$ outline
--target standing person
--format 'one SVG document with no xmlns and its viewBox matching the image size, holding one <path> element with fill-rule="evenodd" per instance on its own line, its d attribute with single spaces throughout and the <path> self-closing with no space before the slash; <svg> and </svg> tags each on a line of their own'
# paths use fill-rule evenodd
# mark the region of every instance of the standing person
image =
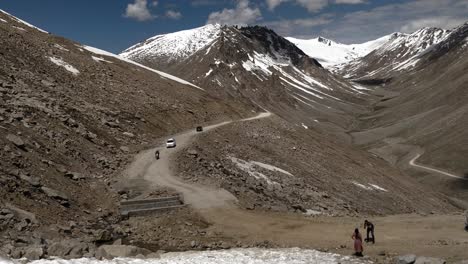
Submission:
<svg viewBox="0 0 468 264">
<path fill-rule="evenodd" d="M 367 235 L 365 241 L 368 242 L 372 241 L 374 245 L 375 243 L 374 226 L 374 224 L 367 220 L 365 220 L 364 224 L 364 228 L 365 228 L 367 232 L 366 231 Z M 371 234 L 371 238 L 370 239 L 369 234 Z"/>
<path fill-rule="evenodd" d="M 158 160 L 160 156 L 160 154 L 159 150 L 156 150 L 155 154 L 155 158 Z"/>
<path fill-rule="evenodd" d="M 363 255 L 363 248 L 362 237 L 360 233 L 359 232 L 358 228 L 356 228 L 352 236 L 353 241 L 354 239 L 354 244 L 355 256 L 362 257 Z"/>
<path fill-rule="evenodd" d="M 466 211 L 465 212 L 465 231 L 468 231 L 468 210 Z"/>
</svg>

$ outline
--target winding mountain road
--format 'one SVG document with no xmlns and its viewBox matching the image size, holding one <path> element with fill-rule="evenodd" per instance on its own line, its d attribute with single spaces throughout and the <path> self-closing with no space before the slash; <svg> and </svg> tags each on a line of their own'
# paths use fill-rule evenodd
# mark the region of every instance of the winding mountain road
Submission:
<svg viewBox="0 0 468 264">
<path fill-rule="evenodd" d="M 435 173 L 434 172 L 444 176 L 458 179 L 467 180 L 467 179 L 450 173 L 440 170 L 415 163 L 416 161 L 422 154 L 418 153 L 409 161 L 409 165 L 425 171 L 431 172 Z"/>
<path fill-rule="evenodd" d="M 144 151 L 137 155 L 135 159 L 126 171 L 126 179 L 133 180 L 143 179 L 139 185 L 144 185 L 139 188 L 151 191 L 155 186 L 172 188 L 183 194 L 185 203 L 189 204 L 196 209 L 202 209 L 226 207 L 231 207 L 237 200 L 232 194 L 225 190 L 197 184 L 183 182 L 182 180 L 175 176 L 171 168 L 178 150 L 188 146 L 199 132 L 194 129 L 173 136 L 177 144 L 176 148 L 167 148 L 163 146 Z M 234 122 L 244 122 L 269 117 L 272 113 L 266 112 L 253 117 L 235 121 L 229 121 L 205 127 L 203 133 Z M 160 150 L 160 159 L 156 161 L 155 156 L 155 150 Z"/>
</svg>

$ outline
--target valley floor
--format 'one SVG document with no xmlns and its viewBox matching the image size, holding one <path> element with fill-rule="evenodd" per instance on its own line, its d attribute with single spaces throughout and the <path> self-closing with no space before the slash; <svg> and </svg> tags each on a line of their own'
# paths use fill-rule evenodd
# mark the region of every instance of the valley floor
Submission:
<svg viewBox="0 0 468 264">
<path fill-rule="evenodd" d="M 232 210 L 215 210 L 204 213 L 215 224 L 211 227 L 227 236 L 243 241 L 256 240 L 268 240 L 280 247 L 292 247 L 311 248 L 324 250 L 345 255 L 353 254 L 353 244 L 351 237 L 354 228 L 359 227 L 362 233 L 363 218 L 333 217 L 315 217 L 309 218 L 300 216 Z M 427 256 L 444 258 L 449 261 L 468 259 L 468 254 L 466 250 L 468 243 L 468 233 L 463 230 L 464 219 L 462 215 L 398 215 L 374 218 L 370 219 L 375 225 L 376 244 L 370 244 L 364 245 L 365 254 L 370 256 L 379 262 L 383 262 L 387 257 L 408 254 L 415 254 L 419 256 Z"/>
</svg>

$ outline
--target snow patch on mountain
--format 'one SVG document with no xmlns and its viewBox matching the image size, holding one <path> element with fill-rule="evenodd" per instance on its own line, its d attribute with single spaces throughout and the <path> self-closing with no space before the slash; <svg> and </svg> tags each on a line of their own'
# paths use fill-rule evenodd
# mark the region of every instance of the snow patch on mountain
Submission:
<svg viewBox="0 0 468 264">
<path fill-rule="evenodd" d="M 31 24 L 16 17 L 12 15 L 1 9 L 0 8 L 0 12 L 1 12 L 7 15 L 12 19 L 19 23 L 23 24 L 31 28 L 33 28 L 44 33 L 48 33 L 48 32 L 37 27 Z M 2 20 L 5 22 L 7 21 Z"/>
<path fill-rule="evenodd" d="M 112 57 L 118 59 L 145 69 L 158 74 L 163 77 L 180 83 L 194 87 L 198 89 L 203 90 L 205 90 L 189 82 L 177 77 L 164 72 L 159 71 L 148 67 L 138 63 L 122 57 L 112 53 L 96 48 L 88 46 L 83 46 L 81 47 L 95 54 L 100 55 Z"/>
<path fill-rule="evenodd" d="M 383 45 L 390 40 L 392 35 L 388 35 L 378 39 L 360 44 L 345 44 L 339 43 L 320 37 L 307 40 L 288 37 L 286 38 L 310 57 L 314 58 L 320 62 L 325 68 L 330 68 L 338 64 L 345 63 L 364 56 Z"/>
<path fill-rule="evenodd" d="M 197 28 L 168 34 L 158 35 L 148 39 L 145 42 L 139 43 L 127 49 L 120 54 L 121 57 L 135 60 L 139 58 L 157 57 L 162 56 L 169 58 L 169 60 L 185 58 L 202 49 L 210 45 L 210 49 L 220 34 L 221 30 L 221 25 L 217 24 L 211 24 Z M 209 50 L 208 48 L 207 55 Z"/>
<path fill-rule="evenodd" d="M 72 74 L 76 76 L 77 75 L 81 72 L 73 66 L 64 61 L 63 60 L 63 59 L 56 57 L 49 57 L 49 60 L 55 64 L 64 68 L 68 71 L 72 73 Z"/>
</svg>

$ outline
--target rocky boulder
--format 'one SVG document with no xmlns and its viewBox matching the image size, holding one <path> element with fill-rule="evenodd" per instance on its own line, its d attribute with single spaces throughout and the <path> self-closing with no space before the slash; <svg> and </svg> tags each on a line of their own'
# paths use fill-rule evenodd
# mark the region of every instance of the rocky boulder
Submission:
<svg viewBox="0 0 468 264">
<path fill-rule="evenodd" d="M 95 257 L 98 259 L 111 259 L 119 257 L 135 257 L 139 255 L 141 255 L 145 256 L 151 254 L 152 252 L 146 249 L 140 248 L 135 246 L 123 245 L 103 245 L 97 249 Z"/>
<path fill-rule="evenodd" d="M 41 187 L 41 190 L 49 197 L 57 200 L 60 201 L 61 204 L 65 206 L 69 206 L 69 200 L 67 196 L 63 193 L 59 191 L 46 187 Z"/>
<path fill-rule="evenodd" d="M 436 258 L 428 257 L 418 257 L 414 263 L 417 264 L 445 264 L 446 262 L 445 260 Z"/>
<path fill-rule="evenodd" d="M 6 139 L 12 143 L 19 148 L 23 149 L 25 148 L 25 144 L 23 140 L 18 136 L 12 134 L 8 134 L 6 137 Z"/>
<path fill-rule="evenodd" d="M 87 255 L 93 255 L 89 253 L 94 253 L 94 245 L 89 244 L 81 241 L 75 240 L 64 240 L 58 241 L 50 242 L 47 251 L 49 257 L 53 256 L 68 259 L 80 258 Z"/>
<path fill-rule="evenodd" d="M 43 247 L 39 246 L 34 246 L 26 249 L 25 249 L 23 257 L 29 260 L 38 260 L 44 257 L 45 253 Z"/>
</svg>

